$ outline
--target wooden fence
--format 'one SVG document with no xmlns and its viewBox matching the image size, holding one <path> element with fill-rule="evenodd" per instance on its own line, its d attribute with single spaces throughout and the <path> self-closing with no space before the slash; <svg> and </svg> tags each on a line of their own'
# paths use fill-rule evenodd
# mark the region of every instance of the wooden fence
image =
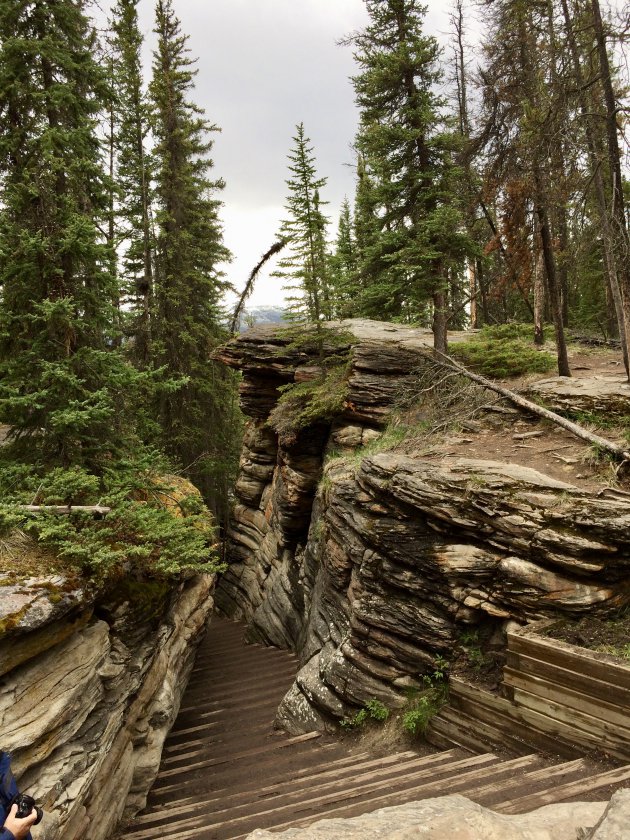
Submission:
<svg viewBox="0 0 630 840">
<path fill-rule="evenodd" d="M 524 752 L 531 748 L 575 757 L 588 752 L 597 752 L 626 762 L 630 762 L 630 666 L 613 657 L 564 643 L 540 634 L 553 622 L 545 620 L 508 634 L 507 660 L 501 694 L 493 693 L 456 678 L 450 680 L 449 703 L 432 721 L 428 734 L 429 740 L 442 747 L 456 743 L 475 749 L 504 746 L 517 752 Z"/>
</svg>

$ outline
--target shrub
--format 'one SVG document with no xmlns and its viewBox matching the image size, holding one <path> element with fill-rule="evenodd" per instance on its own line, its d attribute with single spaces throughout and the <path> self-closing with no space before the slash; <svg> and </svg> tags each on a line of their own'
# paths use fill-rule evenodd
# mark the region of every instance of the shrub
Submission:
<svg viewBox="0 0 630 840">
<path fill-rule="evenodd" d="M 46 566 L 54 567 L 56 561 L 66 570 L 71 570 L 100 582 L 126 574 L 162 578 L 178 575 L 183 572 L 214 572 L 220 568 L 215 544 L 216 534 L 211 515 L 195 487 L 178 477 L 159 475 L 168 466 L 155 453 L 146 452 L 134 461 L 115 461 L 98 476 L 81 467 L 66 469 L 11 463 L 0 457 L 0 537 L 6 542 L 22 535 L 23 541 L 40 549 L 32 552 L 32 571 L 43 573 L 42 558 L 46 556 Z M 60 515 L 44 510 L 48 505 L 97 505 L 110 508 L 110 512 L 98 517 L 89 512 L 79 510 Z M 0 566 L 11 572 L 11 554 L 0 553 Z M 44 508 L 35 514 L 24 509 L 25 503 L 38 505 Z"/>
<path fill-rule="evenodd" d="M 410 707 L 403 715 L 403 728 L 412 735 L 424 734 L 432 718 L 437 714 L 448 699 L 448 663 L 442 657 L 438 656 L 435 661 L 433 674 L 423 676 L 424 688 L 419 692 L 412 695 Z"/>
<path fill-rule="evenodd" d="M 533 330 L 532 325 L 516 324 L 507 324 L 491 327 L 485 327 L 468 341 L 449 345 L 449 353 L 469 368 L 491 378 L 508 378 L 530 373 L 542 373 L 552 370 L 555 364 L 555 358 L 548 352 L 536 349 L 531 342 Z"/>
<path fill-rule="evenodd" d="M 388 708 L 380 701 L 373 697 L 365 703 L 364 707 L 357 712 L 352 718 L 344 718 L 341 722 L 342 727 L 348 729 L 355 729 L 359 728 L 369 721 L 381 723 L 385 722 L 388 718 L 390 713 Z"/>
</svg>

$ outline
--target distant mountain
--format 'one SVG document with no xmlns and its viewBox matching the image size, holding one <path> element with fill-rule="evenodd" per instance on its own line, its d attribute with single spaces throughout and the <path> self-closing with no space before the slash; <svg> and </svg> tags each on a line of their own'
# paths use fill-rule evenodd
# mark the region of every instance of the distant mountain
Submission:
<svg viewBox="0 0 630 840">
<path fill-rule="evenodd" d="M 258 306 L 256 307 L 246 308 L 241 319 L 239 331 L 242 332 L 257 324 L 274 323 L 285 323 L 283 316 L 284 309 L 280 306 Z"/>
</svg>

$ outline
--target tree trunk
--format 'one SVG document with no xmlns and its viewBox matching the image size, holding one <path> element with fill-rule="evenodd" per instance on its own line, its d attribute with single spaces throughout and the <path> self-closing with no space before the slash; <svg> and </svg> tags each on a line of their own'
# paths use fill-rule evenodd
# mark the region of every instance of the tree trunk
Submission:
<svg viewBox="0 0 630 840">
<path fill-rule="evenodd" d="M 469 260 L 468 264 L 469 284 L 470 306 L 470 325 L 472 329 L 479 329 L 478 319 L 477 292 L 477 284 L 476 279 L 475 264 L 473 260 Z"/>
<path fill-rule="evenodd" d="M 544 319 L 545 297 L 544 270 L 544 266 L 542 250 L 537 251 L 534 276 L 534 343 L 538 346 L 544 345 Z"/>
<path fill-rule="evenodd" d="M 488 306 L 487 291 L 487 287 L 482 258 L 476 258 L 476 274 L 478 282 L 478 286 L 481 296 L 481 304 L 483 320 L 484 324 L 490 324 L 490 315 Z"/>
<path fill-rule="evenodd" d="M 545 193 L 540 172 L 535 168 L 534 173 L 536 196 L 536 208 L 544 262 L 548 286 L 551 314 L 554 325 L 557 351 L 558 371 L 560 376 L 571 376 L 563 325 L 561 302 L 556 273 L 556 269 Z"/>
<path fill-rule="evenodd" d="M 446 296 L 444 290 L 436 290 L 433 294 L 433 308 L 434 306 L 433 321 L 434 347 L 436 351 L 446 354 L 447 350 L 447 324 L 446 301 Z"/>
<path fill-rule="evenodd" d="M 586 87 L 580 61 L 580 57 L 567 0 L 562 0 L 563 14 L 577 88 L 579 92 L 579 108 L 583 120 L 590 164 L 593 174 L 599 220 L 601 229 L 604 270 L 607 287 L 614 306 L 625 369 L 628 376 L 630 376 L 628 353 L 628 345 L 621 292 L 616 262 L 615 246 L 610 221 L 604 181 L 597 148 L 596 135 L 593 127 L 591 111 L 587 104 L 584 92 Z"/>
<path fill-rule="evenodd" d="M 620 162 L 621 158 L 618 139 L 617 112 L 601 12 L 598 0 L 591 0 L 595 36 L 600 66 L 601 82 L 606 110 L 605 121 L 608 151 L 608 161 L 612 178 L 611 193 L 611 206 L 609 216 L 612 227 L 613 246 L 616 258 L 623 316 L 620 332 L 625 336 L 625 362 L 627 374 L 630 382 L 630 370 L 628 364 L 628 346 L 630 346 L 630 243 L 625 215 L 622 172 Z M 612 289 L 614 294 L 614 283 Z"/>
</svg>

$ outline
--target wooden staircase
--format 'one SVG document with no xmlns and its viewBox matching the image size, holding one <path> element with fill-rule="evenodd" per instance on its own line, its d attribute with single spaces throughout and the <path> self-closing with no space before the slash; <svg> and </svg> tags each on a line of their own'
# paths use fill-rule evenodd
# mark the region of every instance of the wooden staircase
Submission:
<svg viewBox="0 0 630 840">
<path fill-rule="evenodd" d="M 608 799 L 614 789 L 630 779 L 630 766 L 615 768 L 598 766 L 583 758 L 556 763 L 536 753 L 514 757 L 490 752 L 475 753 L 460 746 L 424 755 L 412 750 L 378 756 L 316 732 L 293 738 L 272 729 L 276 708 L 293 680 L 297 665 L 295 657 L 285 651 L 242 643 L 243 627 L 215 617 L 202 647 L 176 723 L 166 742 L 161 767 L 146 808 L 118 837 L 126 840 L 238 840 L 256 828 L 280 829 L 307 825 L 321 818 L 355 816 L 382 807 L 458 792 L 483 805 L 505 813 L 523 813 L 549 803 L 585 799 Z"/>
</svg>

